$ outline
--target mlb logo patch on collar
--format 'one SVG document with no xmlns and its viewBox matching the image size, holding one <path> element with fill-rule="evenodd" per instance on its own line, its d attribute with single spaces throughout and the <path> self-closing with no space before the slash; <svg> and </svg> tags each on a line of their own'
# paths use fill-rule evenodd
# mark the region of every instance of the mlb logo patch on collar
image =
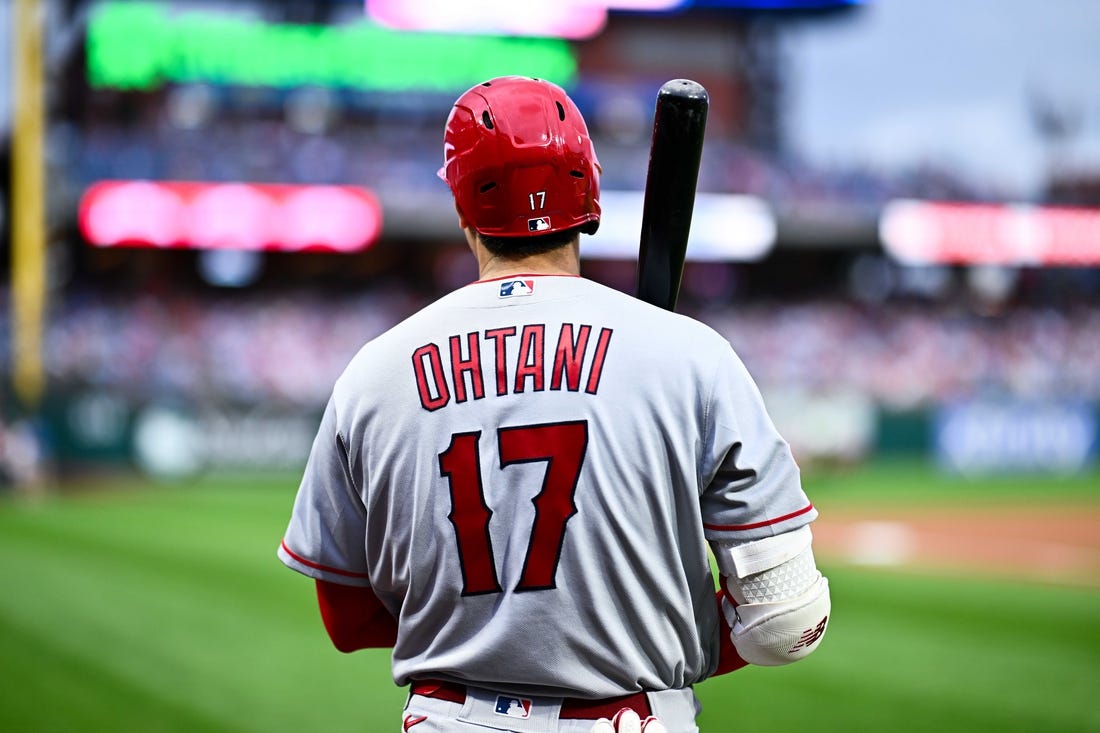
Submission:
<svg viewBox="0 0 1100 733">
<path fill-rule="evenodd" d="M 517 698 L 501 695 L 497 697 L 495 708 L 495 713 L 501 715 L 514 718 L 526 719 L 530 717 L 532 701 L 528 699 Z"/>
<path fill-rule="evenodd" d="M 528 296 L 533 294 L 535 283 L 534 279 L 517 279 L 504 281 L 500 282 L 499 297 L 503 298 L 521 296 Z"/>
</svg>

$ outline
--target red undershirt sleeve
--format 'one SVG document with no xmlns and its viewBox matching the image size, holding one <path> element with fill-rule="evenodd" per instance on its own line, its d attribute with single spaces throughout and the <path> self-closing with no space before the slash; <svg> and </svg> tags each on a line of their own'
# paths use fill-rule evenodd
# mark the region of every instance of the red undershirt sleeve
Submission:
<svg viewBox="0 0 1100 733">
<path fill-rule="evenodd" d="M 320 612 L 327 632 L 333 644 L 339 651 L 347 653 L 360 649 L 373 648 L 393 648 L 397 637 L 397 622 L 370 587 L 342 585 L 317 579 L 316 586 Z"/>
</svg>

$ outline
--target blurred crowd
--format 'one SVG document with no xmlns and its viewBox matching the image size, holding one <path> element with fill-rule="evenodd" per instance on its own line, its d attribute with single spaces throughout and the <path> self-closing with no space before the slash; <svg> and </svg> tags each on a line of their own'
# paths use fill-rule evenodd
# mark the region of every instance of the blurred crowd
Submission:
<svg viewBox="0 0 1100 733">
<path fill-rule="evenodd" d="M 951 306 L 906 305 L 858 307 L 838 301 L 821 301 L 795 305 L 756 305 L 707 313 L 702 317 L 727 337 L 762 385 L 781 388 L 790 384 L 809 391 L 844 389 L 869 395 L 879 406 L 899 410 L 923 408 L 953 400 L 982 396 L 1044 401 L 1100 399 L 1100 308 L 1017 308 L 986 316 Z"/>
<path fill-rule="evenodd" d="M 842 388 L 867 395 L 878 405 L 892 409 L 918 409 L 960 397 L 993 395 L 1026 399 L 1100 401 L 1100 308 L 1084 306 L 1070 308 L 1016 307 L 988 316 L 945 305 L 879 305 L 868 307 L 836 299 L 797 303 L 781 302 L 718 307 L 696 313 L 729 339 L 763 388 L 827 391 Z M 115 295 L 72 295 L 53 309 L 45 339 L 45 361 L 51 386 L 83 387 L 123 394 L 136 401 L 181 400 L 191 404 L 283 405 L 314 410 L 324 404 L 334 380 L 361 345 L 423 305 L 407 292 L 397 288 L 354 295 L 326 296 L 313 292 L 198 298 L 183 296 L 125 298 Z M 7 339 L 0 349 L 0 364 L 10 365 Z"/>
<path fill-rule="evenodd" d="M 270 402 L 310 408 L 323 405 L 334 380 L 361 345 L 401 319 L 407 296 L 396 294 L 372 294 L 336 299 L 318 295 L 286 296 L 204 300 L 181 296 L 131 298 L 81 295 L 68 298 L 54 313 L 45 337 L 45 365 L 52 384 L 115 390 L 141 402 L 162 400 L 251 406 Z"/>
<path fill-rule="evenodd" d="M 115 179 L 234 181 L 312 185 L 339 183 L 373 188 L 389 204 L 436 194 L 445 202 L 445 191 L 435 174 L 442 161 L 442 126 L 453 99 L 451 95 L 407 94 L 398 99 L 308 86 L 287 91 L 188 84 L 143 95 L 122 95 L 105 92 L 76 95 L 85 102 L 52 123 L 47 141 L 58 211 L 74 211 L 82 191 L 97 181 Z M 899 197 L 960 200 L 991 200 L 1006 196 L 991 183 L 982 186 L 929 164 L 889 173 L 855 165 L 834 169 L 809 164 L 789 149 L 756 147 L 747 139 L 716 134 L 709 136 L 697 183 L 700 191 L 756 195 L 782 213 L 812 210 L 857 219 L 876 216 L 886 202 Z M 634 190 L 646 177 L 650 146 L 649 96 L 628 99 L 629 115 L 616 110 L 628 93 L 598 94 L 584 92 L 579 92 L 602 165 L 601 185 L 607 190 Z"/>
<path fill-rule="evenodd" d="M 349 183 L 379 189 L 393 198 L 442 192 L 435 173 L 441 163 L 441 123 L 445 109 L 433 117 L 386 119 L 354 124 L 316 123 L 305 127 L 279 120 L 219 118 L 184 127 L 159 112 L 154 120 L 132 125 L 91 122 L 82 127 L 58 124 L 52 132 L 51 147 L 67 167 L 58 171 L 75 199 L 85 187 L 101 179 L 131 179 L 275 182 L 305 184 Z M 977 188 L 948 173 L 930 166 L 890 175 L 858 168 L 827 170 L 807 164 L 792 154 L 766 153 L 734 140 L 709 139 L 699 175 L 699 190 L 757 195 L 781 210 L 823 206 L 875 215 L 888 200 L 900 197 L 961 200 L 995 199 L 1000 192 Z M 594 131 L 603 169 L 601 183 L 607 190 L 633 190 L 646 176 L 649 139 L 625 139 Z"/>
<path fill-rule="evenodd" d="M 86 187 L 105 178 L 364 185 L 379 193 L 391 227 L 394 207 L 412 223 L 394 238 L 431 240 L 442 235 L 427 225 L 438 209 L 448 238 L 456 234 L 446 189 L 434 175 L 441 162 L 441 128 L 454 96 L 424 93 L 378 94 L 314 87 L 282 89 L 192 83 L 168 85 L 141 94 L 89 89 L 74 80 L 63 111 L 49 125 L 47 144 L 53 227 L 75 250 L 83 247 L 73 214 Z M 117 391 L 137 401 L 169 399 L 249 405 L 272 402 L 314 409 L 325 401 L 333 381 L 360 345 L 422 305 L 408 290 L 397 288 L 336 296 L 315 287 L 264 293 L 241 291 L 199 298 L 182 292 L 141 296 L 80 288 L 86 272 L 74 272 L 51 310 L 45 341 L 45 362 L 51 384 Z M 1023 398 L 1100 400 L 1100 310 L 1093 306 L 1019 306 L 984 315 L 937 296 L 913 306 L 891 301 L 869 306 L 845 299 L 837 282 L 834 297 L 799 303 L 782 297 L 708 309 L 697 314 L 728 337 L 763 387 L 853 390 L 891 409 L 921 408 L 960 396 L 994 393 Z M 699 191 L 751 194 L 766 200 L 782 220 L 810 212 L 827 221 L 870 222 L 889 199 L 906 197 L 940 200 L 1001 200 L 1006 193 L 930 166 L 887 174 L 854 166 L 832 170 L 807 164 L 785 145 L 755 146 L 744 135 L 709 136 L 699 175 Z M 587 80 L 577 89 L 600 154 L 604 190 L 635 190 L 647 175 L 652 92 L 645 86 L 600 87 Z M 0 367 L 10 367 L 9 338 L 0 345 Z M 78 271 L 84 258 L 71 255 Z M 0 312 L 0 336 L 7 326 Z"/>
</svg>

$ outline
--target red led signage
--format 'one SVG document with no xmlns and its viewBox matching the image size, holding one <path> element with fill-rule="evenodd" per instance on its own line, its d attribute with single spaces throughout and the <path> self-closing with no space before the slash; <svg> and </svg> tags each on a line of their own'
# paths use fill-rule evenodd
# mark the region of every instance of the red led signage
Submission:
<svg viewBox="0 0 1100 733">
<path fill-rule="evenodd" d="M 98 247 L 138 247 L 253 250 L 258 251 L 317 251 L 350 253 L 366 249 L 378 240 L 382 225 L 382 209 L 376 197 L 366 188 L 347 186 L 307 186 L 272 184 L 145 181 L 103 181 L 90 186 L 81 199 L 78 223 L 87 242 Z"/>
<path fill-rule="evenodd" d="M 1036 266 L 1100 266 L 1100 208 L 955 203 L 900 200 L 886 205 L 880 221 L 880 237 L 887 252 L 896 259 L 907 264 L 990 264 Z"/>
</svg>

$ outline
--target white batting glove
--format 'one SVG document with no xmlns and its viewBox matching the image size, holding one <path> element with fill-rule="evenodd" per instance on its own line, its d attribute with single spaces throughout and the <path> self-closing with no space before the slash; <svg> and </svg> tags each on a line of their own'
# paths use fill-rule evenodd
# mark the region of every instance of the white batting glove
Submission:
<svg viewBox="0 0 1100 733">
<path fill-rule="evenodd" d="M 649 716 L 643 720 L 633 709 L 623 708 L 611 720 L 604 718 L 597 720 L 589 733 L 668 733 L 667 728 L 655 716 Z"/>
</svg>

